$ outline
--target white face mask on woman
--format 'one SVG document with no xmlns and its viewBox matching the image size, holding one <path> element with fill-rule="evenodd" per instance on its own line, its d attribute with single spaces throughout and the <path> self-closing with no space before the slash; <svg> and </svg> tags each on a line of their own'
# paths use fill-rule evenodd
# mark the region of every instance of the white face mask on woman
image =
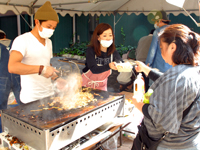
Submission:
<svg viewBox="0 0 200 150">
<path fill-rule="evenodd" d="M 100 42 L 102 46 L 107 48 L 110 47 L 113 42 L 113 39 L 112 39 L 108 41 L 106 40 L 101 40 Z"/>
<path fill-rule="evenodd" d="M 42 26 L 41 24 L 42 30 L 41 32 L 39 29 L 38 29 L 40 37 L 45 38 L 45 39 L 49 38 L 53 35 L 54 31 L 53 29 L 50 29 L 42 27 Z"/>
</svg>

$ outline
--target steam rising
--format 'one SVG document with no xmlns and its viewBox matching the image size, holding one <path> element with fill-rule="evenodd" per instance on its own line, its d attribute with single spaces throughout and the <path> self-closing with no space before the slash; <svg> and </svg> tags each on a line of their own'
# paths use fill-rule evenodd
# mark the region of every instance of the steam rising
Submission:
<svg viewBox="0 0 200 150">
<path fill-rule="evenodd" d="M 57 86 L 59 87 L 58 83 L 59 85 L 60 83 L 62 87 L 62 84 L 65 84 L 63 88 L 59 90 L 56 91 L 59 93 L 57 93 L 59 97 L 63 97 L 67 96 L 69 98 L 73 97 L 75 94 L 81 91 L 82 82 L 82 78 L 80 74 L 78 73 L 72 73 L 68 74 L 68 76 L 61 78 L 65 80 L 66 81 L 61 81 L 61 83 L 57 82 L 55 83 L 56 85 Z"/>
<path fill-rule="evenodd" d="M 82 92 L 82 77 L 79 68 L 76 63 L 75 63 L 71 61 L 71 65 L 70 63 L 71 69 L 65 70 L 60 68 L 58 69 L 60 72 L 59 77 L 60 75 L 62 79 L 60 79 L 54 83 L 54 87 L 56 94 L 57 100 L 55 101 L 59 101 L 62 105 L 62 108 L 67 109 L 80 107 L 86 105 L 82 103 L 81 100 L 84 102 L 84 97 L 80 94 L 84 94 Z M 72 64 L 75 64 L 76 66 L 75 72 L 72 68 Z M 90 97 L 92 100 L 92 95 L 87 95 L 87 101 Z"/>
</svg>

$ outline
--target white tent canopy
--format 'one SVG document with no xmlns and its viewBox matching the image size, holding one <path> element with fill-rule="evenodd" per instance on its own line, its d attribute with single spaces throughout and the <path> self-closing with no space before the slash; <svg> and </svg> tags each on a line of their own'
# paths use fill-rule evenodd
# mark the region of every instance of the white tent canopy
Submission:
<svg viewBox="0 0 200 150">
<path fill-rule="evenodd" d="M 166 0 L 49 0 L 51 3 L 53 8 L 64 17 L 68 13 L 73 19 L 73 33 L 75 33 L 75 13 L 80 17 L 83 13 L 86 17 L 90 13 L 93 17 L 95 14 L 99 16 L 108 14 L 108 15 L 117 13 L 121 14 L 126 13 L 129 15 L 133 13 L 137 15 L 143 13 L 147 16 L 151 12 L 155 13 L 160 10 L 163 10 L 167 12 L 167 14 L 172 13 L 176 15 L 183 13 L 186 15 L 193 13 L 199 16 L 199 0 L 186 0 L 183 6 L 188 12 L 188 14 L 181 8 L 174 6 L 166 2 Z M 18 15 L 17 17 L 18 31 L 18 35 L 22 34 L 21 33 L 20 26 L 20 19 L 19 15 L 23 13 L 28 13 L 31 17 L 31 25 L 22 17 L 29 26 L 31 28 L 33 28 L 33 16 L 34 12 L 36 12 L 38 8 L 44 4 L 48 0 L 0 0 L 0 15 L 8 15 L 12 14 Z M 200 23 L 198 23 L 192 18 L 199 28 L 200 27 Z M 116 23 L 114 16 L 114 27 Z M 183 0 L 181 0 L 173 0 L 179 2 Z M 115 31 L 115 26 L 114 29 Z M 75 42 L 75 37 L 74 40 Z"/>
<path fill-rule="evenodd" d="M 132 13 L 138 14 L 143 13 L 146 15 L 153 11 L 159 10 L 163 10 L 167 12 L 168 14 L 170 13 L 174 13 L 172 14 L 177 15 L 184 12 L 182 9 L 172 5 L 168 3 L 164 0 L 48 0 L 51 2 L 54 9 L 63 16 L 67 14 L 71 15 L 69 16 L 74 16 L 74 14 L 76 14 L 80 16 L 82 14 L 86 15 L 91 14 L 92 16 L 96 14 L 98 16 L 102 14 L 102 15 L 118 13 L 121 14 L 126 13 L 129 15 Z M 1 14 L 5 14 L 10 10 L 16 14 L 17 15 L 18 15 L 25 12 L 29 14 L 29 15 L 34 14 L 35 11 L 42 5 L 47 1 L 45 0 L 0 0 L 0 12 Z M 186 0 L 183 7 L 191 14 L 192 13 L 196 13 L 194 14 L 199 15 L 199 6 L 198 1 L 200 0 Z M 173 1 L 177 1 L 179 0 L 175 0 Z"/>
</svg>

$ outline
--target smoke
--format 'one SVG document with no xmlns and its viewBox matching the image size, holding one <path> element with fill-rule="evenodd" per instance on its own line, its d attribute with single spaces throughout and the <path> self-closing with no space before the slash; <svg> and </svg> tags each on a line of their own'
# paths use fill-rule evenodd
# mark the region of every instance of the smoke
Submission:
<svg viewBox="0 0 200 150">
<path fill-rule="evenodd" d="M 64 67 L 64 66 L 61 67 L 57 69 L 59 72 L 58 76 L 60 76 L 60 78 L 58 78 L 54 84 L 55 96 L 52 106 L 55 105 L 53 106 L 57 105 L 56 102 L 58 102 L 62 105 L 62 109 L 65 109 L 78 108 L 86 106 L 89 102 L 94 100 L 94 96 L 91 93 L 87 92 L 82 92 L 82 78 L 79 67 L 78 66 L 75 62 L 71 61 L 70 61 L 69 65 Z M 69 68 L 70 65 L 70 70 Z"/>
<path fill-rule="evenodd" d="M 56 92 L 57 95 L 58 93 L 58 96 L 62 97 L 66 96 L 70 97 L 74 95 L 75 93 L 79 92 L 81 87 L 82 87 L 82 79 L 79 67 L 78 66 L 75 62 L 71 61 L 68 63 L 70 64 L 57 68 L 58 72 L 59 70 L 58 76 L 61 77 L 57 79 L 60 79 L 54 83 L 54 86 L 53 86 Z"/>
<path fill-rule="evenodd" d="M 77 101 L 79 101 L 79 98 L 78 98 L 82 89 L 82 77 L 80 73 L 70 73 L 65 77 L 59 78 L 59 80 L 55 83 L 54 84 L 56 91 L 56 97 L 59 97 L 59 101 L 63 106 L 63 108 L 73 108 L 78 107 L 77 105 Z"/>
<path fill-rule="evenodd" d="M 61 97 L 65 96 L 69 97 L 73 97 L 73 95 L 74 95 L 79 92 L 80 92 L 82 85 L 82 78 L 80 74 L 78 73 L 70 73 L 69 75 L 62 79 L 66 80 L 62 82 L 61 85 L 64 82 L 65 85 L 63 89 L 60 90 L 59 94 Z"/>
</svg>

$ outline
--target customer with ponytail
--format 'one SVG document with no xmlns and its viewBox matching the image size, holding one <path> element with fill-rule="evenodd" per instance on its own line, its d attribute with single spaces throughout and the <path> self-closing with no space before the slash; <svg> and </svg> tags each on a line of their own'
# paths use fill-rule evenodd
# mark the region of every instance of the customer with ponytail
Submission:
<svg viewBox="0 0 200 150">
<path fill-rule="evenodd" d="M 144 115 L 144 123 L 147 129 L 149 136 L 154 140 L 160 139 L 165 132 L 169 130 L 169 133 L 160 143 L 157 148 L 157 150 L 175 150 L 179 149 L 184 150 L 200 150 L 200 98 L 199 94 L 200 88 L 200 41 L 200 36 L 196 33 L 190 30 L 187 26 L 180 24 L 174 24 L 167 27 L 159 37 L 160 42 L 161 54 L 166 63 L 174 66 L 164 73 L 159 73 L 147 66 L 141 62 L 137 62 L 136 71 L 140 72 L 144 72 L 148 77 L 155 81 L 150 88 L 154 91 L 149 100 L 149 104 L 138 103 L 134 98 L 133 103 L 137 104 L 138 108 L 142 110 Z M 191 106 L 191 108 L 188 112 L 187 115 L 183 115 L 184 110 Z M 135 143 L 134 142 L 132 150 L 136 149 L 135 148 Z"/>
</svg>

